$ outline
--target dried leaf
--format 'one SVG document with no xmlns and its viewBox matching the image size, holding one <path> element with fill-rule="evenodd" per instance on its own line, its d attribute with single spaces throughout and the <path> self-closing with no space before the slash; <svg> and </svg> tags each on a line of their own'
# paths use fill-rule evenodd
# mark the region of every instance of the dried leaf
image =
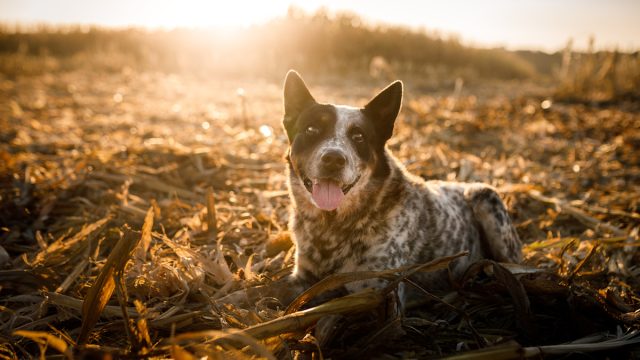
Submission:
<svg viewBox="0 0 640 360">
<path fill-rule="evenodd" d="M 206 330 L 202 331 L 185 333 L 177 335 L 170 340 L 174 343 L 180 343 L 186 340 L 198 340 L 199 342 L 228 343 L 238 347 L 239 348 L 248 347 L 257 355 L 263 358 L 272 360 L 276 359 L 266 347 L 257 341 L 249 333 L 238 331 Z"/>
<path fill-rule="evenodd" d="M 418 271 L 423 272 L 438 271 L 436 270 L 446 269 L 449 263 L 457 258 L 468 254 L 464 252 L 458 254 L 446 257 L 442 257 L 425 264 L 407 266 L 402 268 L 379 271 L 365 271 L 333 274 L 327 277 L 315 284 L 300 295 L 287 307 L 286 315 L 296 311 L 303 305 L 316 296 L 325 292 L 339 288 L 350 282 L 375 278 L 384 278 L 390 280 L 399 280 L 412 274 Z M 403 274 L 399 278 L 397 274 Z"/>
<path fill-rule="evenodd" d="M 53 348 L 59 352 L 63 354 L 69 359 L 73 358 L 71 349 L 67 343 L 61 338 L 49 333 L 40 331 L 17 330 L 12 335 L 25 337 L 30 339 L 40 344 L 45 346 L 49 345 Z"/>
<path fill-rule="evenodd" d="M 153 223 L 155 213 L 154 208 L 152 205 L 146 212 L 142 229 L 142 233 L 140 241 L 140 245 L 136 249 L 136 257 L 141 260 L 146 260 L 148 251 L 151 242 Z"/>
<path fill-rule="evenodd" d="M 194 360 L 198 359 L 197 357 L 180 346 L 178 345 L 172 345 L 171 348 L 171 355 L 173 359 L 178 360 Z"/>
<path fill-rule="evenodd" d="M 102 311 L 111 297 L 115 288 L 114 274 L 123 270 L 126 263 L 129 260 L 131 253 L 140 241 L 141 237 L 136 235 L 129 229 L 125 229 L 125 235 L 118 242 L 108 257 L 104 266 L 96 281 L 88 292 L 83 302 L 82 313 L 82 325 L 78 339 L 78 344 L 83 344 L 88 340 L 89 333 L 99 318 Z M 153 211 L 151 207 L 143 228 L 151 229 L 153 220 Z"/>
<path fill-rule="evenodd" d="M 215 241 L 217 238 L 218 230 L 217 219 L 217 215 L 215 207 L 215 198 L 212 187 L 208 187 L 206 196 L 207 202 L 206 201 L 207 211 L 207 215 L 208 233 L 210 241 Z"/>
</svg>

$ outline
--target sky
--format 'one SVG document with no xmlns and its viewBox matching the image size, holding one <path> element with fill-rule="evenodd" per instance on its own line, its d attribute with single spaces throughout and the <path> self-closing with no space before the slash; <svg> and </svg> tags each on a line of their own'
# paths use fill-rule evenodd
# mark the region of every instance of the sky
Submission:
<svg viewBox="0 0 640 360">
<path fill-rule="evenodd" d="M 450 0 L 446 1 L 416 0 L 269 0 L 204 1 L 188 0 L 0 0 L 0 22 L 12 25 L 21 23 L 76 24 L 95 24 L 105 26 L 139 26 L 155 28 L 246 26 L 263 23 L 274 17 L 284 16 L 291 4 L 310 13 L 323 6 L 330 12 L 347 11 L 357 13 L 368 22 L 402 25 L 434 31 L 444 35 L 455 35 L 465 44 L 486 47 L 502 46 L 511 49 L 529 49 L 549 51 L 560 50 L 572 37 L 575 49 L 585 49 L 591 36 L 595 38 L 596 48 L 612 49 L 616 47 L 627 51 L 640 50 L 640 0 Z"/>
</svg>

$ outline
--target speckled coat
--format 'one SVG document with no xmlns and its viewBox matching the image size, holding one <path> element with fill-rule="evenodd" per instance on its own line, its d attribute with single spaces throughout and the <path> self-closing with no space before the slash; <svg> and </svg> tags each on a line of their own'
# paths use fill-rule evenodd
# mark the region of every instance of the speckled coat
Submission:
<svg viewBox="0 0 640 360">
<path fill-rule="evenodd" d="M 399 110 L 402 88 L 401 83 L 393 83 L 362 108 L 356 108 L 316 103 L 297 74 L 290 71 L 285 82 L 285 112 L 284 123 L 291 145 L 287 156 L 289 186 L 292 203 L 289 225 L 296 245 L 295 267 L 293 277 L 300 282 L 310 285 L 330 274 L 366 270 L 381 270 L 422 263 L 466 250 L 471 254 L 456 261 L 453 267 L 454 275 L 464 270 L 469 263 L 482 258 L 489 258 L 506 262 L 519 262 L 521 258 L 521 244 L 503 203 L 494 189 L 484 184 L 473 184 L 427 181 L 410 174 L 384 145 L 391 135 L 395 118 Z M 311 195 L 311 179 L 328 177 L 322 168 L 322 154 L 330 150 L 344 153 L 345 165 L 330 178 L 344 187 L 344 199 L 335 210 L 327 211 L 319 208 Z M 353 291 L 366 287 L 380 287 L 385 283 L 376 279 L 349 284 L 346 289 Z M 426 287 L 443 286 L 447 276 L 431 276 L 420 279 Z"/>
</svg>

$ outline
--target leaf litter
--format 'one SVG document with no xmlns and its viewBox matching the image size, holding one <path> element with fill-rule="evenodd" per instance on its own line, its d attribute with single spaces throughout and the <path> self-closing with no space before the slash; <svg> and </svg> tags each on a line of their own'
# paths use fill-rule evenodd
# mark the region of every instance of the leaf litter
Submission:
<svg viewBox="0 0 640 360">
<path fill-rule="evenodd" d="M 501 190 L 525 245 L 525 264 L 513 265 L 485 261 L 473 265 L 451 291 L 434 293 L 411 282 L 408 273 L 445 266 L 450 259 L 437 259 L 431 266 L 341 275 L 326 279 L 296 299 L 283 281 L 293 266 L 293 247 L 287 230 L 288 208 L 283 157 L 287 140 L 280 128 L 281 104 L 279 85 L 264 81 L 211 83 L 190 76 L 153 73 L 91 73 L 84 69 L 53 74 L 2 79 L 0 111 L 0 287 L 0 355 L 12 358 L 52 357 L 211 358 L 435 358 L 449 356 L 464 359 L 537 357 L 599 351 L 623 357 L 638 357 L 640 314 L 640 240 L 640 106 L 635 102 L 608 104 L 550 102 L 551 91 L 509 93 L 478 88 L 451 93 L 423 93 L 410 85 L 390 148 L 411 171 L 426 178 L 488 182 Z M 418 288 L 423 295 L 400 317 L 392 286 L 385 292 L 365 291 L 320 302 L 323 293 L 338 290 L 344 283 L 371 276 L 382 277 Z M 345 103 L 361 103 L 383 84 L 346 82 L 321 88 L 317 96 Z"/>
</svg>

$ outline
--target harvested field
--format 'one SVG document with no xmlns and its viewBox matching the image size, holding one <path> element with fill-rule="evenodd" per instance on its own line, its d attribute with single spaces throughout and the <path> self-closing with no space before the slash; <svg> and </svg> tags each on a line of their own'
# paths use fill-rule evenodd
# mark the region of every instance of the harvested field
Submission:
<svg viewBox="0 0 640 360">
<path fill-rule="evenodd" d="M 54 358 L 257 358 L 437 358 L 454 355 L 461 359 L 534 358 L 544 356 L 640 358 L 640 105 L 637 101 L 598 103 L 554 103 L 553 89 L 505 82 L 454 90 L 428 91 L 406 78 L 407 96 L 390 147 L 412 172 L 430 179 L 488 182 L 501 190 L 525 247 L 525 265 L 511 266 L 485 262 L 471 268 L 466 279 L 448 293 L 428 293 L 401 318 L 386 310 L 384 294 L 368 291 L 305 309 L 304 304 L 324 289 L 344 284 L 345 278 L 332 278 L 289 307 L 263 292 L 291 271 L 293 249 L 287 230 L 288 207 L 283 158 L 287 140 L 281 128 L 281 83 L 264 80 L 226 80 L 124 69 L 115 73 L 81 69 L 67 69 L 39 75 L 0 77 L 0 355 L 9 358 L 35 358 L 42 354 Z M 312 77 L 307 80 L 319 100 L 362 105 L 384 82 L 327 81 Z M 414 268 L 375 274 L 400 281 Z M 422 268 L 422 272 L 446 264 L 446 258 Z"/>
</svg>

